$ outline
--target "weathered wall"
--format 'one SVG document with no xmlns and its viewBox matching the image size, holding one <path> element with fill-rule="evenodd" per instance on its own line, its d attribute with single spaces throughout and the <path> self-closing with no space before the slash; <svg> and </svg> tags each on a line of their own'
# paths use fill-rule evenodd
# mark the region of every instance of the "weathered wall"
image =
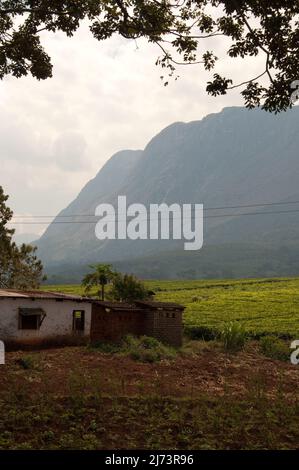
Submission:
<svg viewBox="0 0 299 470">
<path fill-rule="evenodd" d="M 163 342 L 175 347 L 180 347 L 182 344 L 182 311 L 177 309 L 173 310 L 161 310 L 143 308 L 137 311 L 132 310 L 116 311 L 109 309 L 111 311 L 106 311 L 105 307 L 94 303 L 92 311 L 91 336 L 91 342 L 102 341 L 110 341 L 112 342 L 121 340 L 125 335 L 132 334 L 137 336 L 144 335 L 154 337 Z"/>
<path fill-rule="evenodd" d="M 114 311 L 110 309 L 110 311 L 106 311 L 105 307 L 100 305 L 94 304 L 92 310 L 91 333 L 91 342 L 102 341 L 118 341 L 128 334 L 132 334 L 138 336 L 144 334 L 145 328 L 145 317 L 143 311 L 135 310 L 120 310 Z"/>
<path fill-rule="evenodd" d="M 180 347 L 182 344 L 182 336 L 183 332 L 182 317 L 182 310 L 175 310 L 161 309 L 159 310 L 152 310 L 148 312 L 149 317 L 152 318 L 152 322 L 149 324 L 152 331 L 151 335 L 149 330 L 147 334 L 154 337 L 163 342 L 175 347 Z"/>
<path fill-rule="evenodd" d="M 92 305 L 87 302 L 78 302 L 69 300 L 43 299 L 14 299 L 0 298 L 0 341 L 24 344 L 37 344 L 46 340 L 58 338 L 60 342 L 64 345 L 64 338 L 71 338 L 77 336 L 73 331 L 73 310 L 85 310 L 85 330 L 78 336 L 87 338 L 90 336 L 92 341 L 118 341 L 129 333 L 137 336 L 145 335 L 154 337 L 177 348 L 182 345 L 182 313 L 179 309 L 145 308 L 122 310 L 108 310 L 102 305 L 96 304 Z M 19 329 L 19 308 L 40 308 L 45 311 L 46 315 L 39 330 L 25 330 Z"/>
<path fill-rule="evenodd" d="M 68 300 L 58 301 L 54 299 L 12 299 L 2 298 L 0 301 L 0 340 L 4 341 L 11 340 L 23 343 L 32 340 L 40 340 L 57 337 L 68 336 L 73 336 L 73 310 L 85 310 L 85 325 L 84 336 L 88 337 L 90 333 L 91 315 L 91 304 L 87 302 L 77 302 Z M 45 311 L 46 316 L 39 330 L 25 330 L 19 329 L 19 308 L 40 308 Z"/>
</svg>

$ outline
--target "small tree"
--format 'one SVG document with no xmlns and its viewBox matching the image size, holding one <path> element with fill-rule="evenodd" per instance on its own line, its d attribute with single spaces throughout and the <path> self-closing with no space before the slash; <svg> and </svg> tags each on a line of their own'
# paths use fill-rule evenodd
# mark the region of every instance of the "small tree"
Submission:
<svg viewBox="0 0 299 470">
<path fill-rule="evenodd" d="M 113 280 L 117 273 L 113 270 L 111 265 L 107 264 L 97 264 L 95 265 L 89 265 L 94 271 L 91 273 L 89 273 L 83 278 L 82 283 L 85 289 L 85 293 L 90 293 L 90 290 L 94 287 L 100 287 L 98 291 L 98 295 L 103 301 L 105 297 L 105 286 Z"/>
<path fill-rule="evenodd" d="M 30 289 L 39 287 L 41 281 L 45 279 L 43 276 L 43 267 L 41 262 L 37 259 L 36 252 L 36 247 L 24 244 L 19 248 L 12 240 L 14 233 L 14 229 L 7 228 L 13 216 L 13 212 L 7 207 L 6 203 L 8 196 L 4 194 L 3 188 L 0 185 L 0 288 Z"/>
<path fill-rule="evenodd" d="M 146 288 L 144 284 L 133 275 L 125 274 L 118 274 L 113 280 L 113 285 L 109 297 L 113 300 L 126 302 L 131 303 L 137 300 L 146 300 L 151 299 L 154 293 Z"/>
</svg>

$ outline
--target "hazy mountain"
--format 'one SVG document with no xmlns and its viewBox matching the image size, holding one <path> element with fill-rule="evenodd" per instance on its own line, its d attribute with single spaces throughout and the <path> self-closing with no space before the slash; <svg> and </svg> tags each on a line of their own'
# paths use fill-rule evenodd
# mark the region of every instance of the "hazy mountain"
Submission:
<svg viewBox="0 0 299 470">
<path fill-rule="evenodd" d="M 84 223 L 90 220 L 94 220 L 94 217 L 86 217 L 87 214 L 93 215 L 97 205 L 102 202 L 108 202 L 108 195 L 114 195 L 124 183 L 133 170 L 142 155 L 142 151 L 138 150 L 125 150 L 117 153 L 112 156 L 98 173 L 95 178 L 88 182 L 78 195 L 76 199 L 65 209 L 60 212 L 58 216 L 45 232 L 43 236 L 35 243 L 39 249 L 39 254 L 46 265 L 50 265 L 66 261 L 82 260 L 85 256 L 90 259 L 88 255 L 88 242 L 94 242 L 94 224 Z M 83 223 L 67 223 L 71 221 L 79 222 L 84 221 Z"/>
<path fill-rule="evenodd" d="M 299 205 L 266 206 L 273 203 L 299 201 L 299 133 L 299 107 L 276 116 L 260 110 L 249 111 L 243 108 L 234 107 L 224 109 L 221 113 L 211 114 L 202 120 L 189 123 L 175 123 L 163 130 L 149 142 L 144 151 L 130 151 L 120 152 L 112 157 L 93 180 L 87 184 L 75 200 L 59 216 L 86 214 L 92 215 L 96 206 L 102 202 L 116 203 L 117 195 L 127 195 L 128 204 L 135 202 L 147 205 L 151 203 L 203 203 L 205 208 L 229 207 L 225 210 L 206 210 L 204 249 L 193 256 L 183 251 L 182 241 L 111 241 L 99 242 L 94 236 L 94 224 L 85 223 L 95 219 L 91 217 L 60 218 L 59 221 L 84 221 L 84 224 L 52 224 L 38 242 L 39 254 L 51 272 L 61 271 L 63 265 L 75 264 L 82 266 L 92 261 L 112 261 L 148 277 L 157 276 L 157 271 L 149 260 L 154 260 L 160 265 L 162 259 L 166 259 L 169 267 L 168 277 L 181 276 L 196 259 L 195 275 L 201 275 L 202 271 L 198 267 L 203 260 L 208 267 L 210 278 L 226 271 L 239 276 L 238 267 L 257 250 L 255 271 L 283 275 L 290 264 L 284 250 L 294 250 L 299 238 L 299 213 L 271 214 L 264 213 L 299 209 Z M 226 252 L 227 256 L 212 260 L 213 248 L 205 249 L 210 245 Z M 265 204 L 259 207 L 234 209 L 234 206 Z M 254 275 L 249 263 L 248 273 L 242 267 L 242 275 Z M 264 215 L 240 215 L 259 211 Z M 231 252 L 235 262 L 229 262 Z M 244 252 L 241 258 L 242 245 Z"/>
</svg>

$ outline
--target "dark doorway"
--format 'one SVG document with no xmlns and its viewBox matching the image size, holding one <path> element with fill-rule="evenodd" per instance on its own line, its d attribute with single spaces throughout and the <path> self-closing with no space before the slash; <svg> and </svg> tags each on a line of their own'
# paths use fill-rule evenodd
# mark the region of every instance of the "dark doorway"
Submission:
<svg viewBox="0 0 299 470">
<path fill-rule="evenodd" d="M 74 310 L 73 313 L 73 331 L 78 333 L 82 332 L 80 333 L 84 332 L 85 326 L 85 311 L 83 310 Z"/>
</svg>

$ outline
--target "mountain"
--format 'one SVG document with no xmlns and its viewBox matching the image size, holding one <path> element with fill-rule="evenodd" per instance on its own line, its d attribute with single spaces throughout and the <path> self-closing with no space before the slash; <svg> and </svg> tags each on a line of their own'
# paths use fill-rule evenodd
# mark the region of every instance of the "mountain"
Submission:
<svg viewBox="0 0 299 470">
<path fill-rule="evenodd" d="M 76 199 L 70 203 L 68 207 L 61 211 L 39 240 L 35 242 L 40 256 L 46 266 L 59 264 L 67 260 L 83 260 L 86 255 L 91 262 L 91 258 L 88 254 L 88 243 L 94 241 L 94 225 L 77 223 L 76 224 L 68 223 L 70 221 L 82 221 L 87 222 L 95 217 L 75 217 L 79 214 L 89 214 L 93 215 L 98 204 L 102 202 L 108 202 L 108 195 L 116 193 L 125 182 L 142 156 L 142 151 L 138 150 L 125 150 L 117 153 L 112 156 L 98 173 L 95 178 L 88 182 L 78 195 Z M 67 222 L 57 224 L 54 222 Z"/>
<path fill-rule="evenodd" d="M 262 275 L 283 275 L 296 270 L 292 262 L 292 253 L 296 259 L 299 240 L 299 212 L 279 213 L 299 208 L 291 202 L 299 201 L 299 160 L 298 156 L 299 140 L 298 128 L 299 108 L 295 107 L 286 113 L 275 115 L 259 110 L 231 107 L 198 121 L 188 123 L 178 122 L 167 127 L 151 140 L 143 151 L 126 151 L 115 154 L 100 171 L 96 177 L 86 185 L 75 200 L 62 212 L 37 243 L 39 254 L 50 273 L 74 272 L 72 266 L 76 266 L 79 273 L 90 262 L 109 262 L 146 277 L 158 277 L 163 270 L 163 277 L 222 276 L 226 273 L 227 277 Z M 107 240 L 101 243 L 94 234 L 94 216 L 95 206 L 103 202 L 116 205 L 118 195 L 126 195 L 128 204 L 141 203 L 147 206 L 151 203 L 203 203 L 205 208 L 204 247 L 201 251 L 188 253 L 184 251 L 182 241 L 150 240 Z M 86 223 L 55 224 L 59 221 L 73 221 Z M 210 209 L 227 206 L 226 210 Z M 286 203 L 281 205 L 269 206 L 273 203 Z M 260 205 L 256 207 L 234 207 Z M 218 251 L 218 258 L 213 255 Z"/>
</svg>

